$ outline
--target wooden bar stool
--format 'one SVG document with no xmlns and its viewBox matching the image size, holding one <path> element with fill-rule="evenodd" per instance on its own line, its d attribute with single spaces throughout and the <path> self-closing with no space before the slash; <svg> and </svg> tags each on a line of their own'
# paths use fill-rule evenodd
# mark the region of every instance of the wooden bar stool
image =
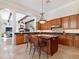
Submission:
<svg viewBox="0 0 79 59">
<path fill-rule="evenodd" d="M 43 47 L 47 47 L 47 52 L 48 50 L 48 42 L 44 39 L 41 38 L 37 36 L 32 36 L 32 37 L 34 40 L 34 49 L 32 57 L 34 56 L 36 49 L 38 49 L 39 53 L 38 52 L 39 56 L 39 59 L 40 59 L 41 53 L 41 51 Z M 48 59 L 48 51 L 47 53 L 47 59 Z"/>
</svg>

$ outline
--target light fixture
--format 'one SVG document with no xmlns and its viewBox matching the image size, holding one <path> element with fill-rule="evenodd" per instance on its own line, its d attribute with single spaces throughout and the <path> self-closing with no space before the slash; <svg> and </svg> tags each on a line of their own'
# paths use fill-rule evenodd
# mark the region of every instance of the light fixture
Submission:
<svg viewBox="0 0 79 59">
<path fill-rule="evenodd" d="M 42 1 L 42 12 L 40 14 L 40 18 L 39 23 L 43 24 L 47 21 L 44 19 L 44 15 L 43 6 L 43 0 Z"/>
</svg>

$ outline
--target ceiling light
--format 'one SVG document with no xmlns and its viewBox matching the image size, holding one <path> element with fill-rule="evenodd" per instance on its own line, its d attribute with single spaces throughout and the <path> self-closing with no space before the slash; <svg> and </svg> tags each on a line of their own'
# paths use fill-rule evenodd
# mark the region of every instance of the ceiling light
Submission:
<svg viewBox="0 0 79 59">
<path fill-rule="evenodd" d="M 47 21 L 45 19 L 44 21 L 44 16 L 43 5 L 43 0 L 42 1 L 42 12 L 40 14 L 40 18 L 39 23 L 43 24 Z"/>
</svg>

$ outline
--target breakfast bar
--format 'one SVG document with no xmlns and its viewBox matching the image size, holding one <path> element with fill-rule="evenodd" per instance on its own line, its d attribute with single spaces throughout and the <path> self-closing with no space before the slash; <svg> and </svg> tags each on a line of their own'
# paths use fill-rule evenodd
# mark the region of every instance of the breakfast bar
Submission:
<svg viewBox="0 0 79 59">
<path fill-rule="evenodd" d="M 42 50 L 50 55 L 52 55 L 56 52 L 58 51 L 58 37 L 59 35 L 58 34 L 54 34 L 50 32 L 27 32 L 25 33 L 15 33 L 16 43 L 18 45 L 24 43 L 24 39 L 28 39 L 23 37 L 25 36 L 23 35 L 34 35 L 40 37 L 42 40 L 45 39 L 47 40 L 47 46 L 42 49 Z M 48 52 L 46 48 L 48 47 Z M 20 41 L 21 41 L 21 42 L 20 43 Z"/>
</svg>

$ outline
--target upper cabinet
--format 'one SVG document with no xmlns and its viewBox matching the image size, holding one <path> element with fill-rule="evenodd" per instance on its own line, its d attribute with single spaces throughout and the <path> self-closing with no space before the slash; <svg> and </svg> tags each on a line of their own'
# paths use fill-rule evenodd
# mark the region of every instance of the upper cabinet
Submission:
<svg viewBox="0 0 79 59">
<path fill-rule="evenodd" d="M 57 19 L 51 20 L 50 23 L 51 21 L 51 26 L 56 25 L 60 25 L 61 27 L 61 18 L 59 18 Z"/>
<path fill-rule="evenodd" d="M 65 17 L 63 17 L 62 20 L 62 26 L 65 30 L 66 29 L 70 28 L 69 24 L 70 20 L 69 16 Z"/>
<path fill-rule="evenodd" d="M 59 19 L 56 19 L 56 25 L 60 25 L 61 27 L 62 23 L 62 19 L 61 18 L 57 18 Z"/>
<path fill-rule="evenodd" d="M 36 24 L 36 30 L 41 30 L 41 25 L 38 21 Z"/>
<path fill-rule="evenodd" d="M 74 15 L 63 17 L 55 19 L 53 19 L 48 21 L 44 24 L 39 24 L 38 27 L 42 29 L 40 30 L 50 30 L 51 28 L 51 26 L 54 26 L 58 25 L 63 27 L 61 28 L 68 29 L 79 29 L 79 14 L 75 14 L 77 15 Z"/>
<path fill-rule="evenodd" d="M 71 29 L 73 29 L 77 28 L 77 15 L 72 15 L 71 17 L 70 15 L 70 20 L 69 25 Z"/>
<path fill-rule="evenodd" d="M 62 27 L 65 29 L 78 29 L 79 27 L 78 23 L 79 25 L 79 15 L 73 15 L 71 16 L 63 17 L 62 20 Z"/>
<path fill-rule="evenodd" d="M 77 27 L 79 30 L 79 14 L 77 14 Z"/>
</svg>

